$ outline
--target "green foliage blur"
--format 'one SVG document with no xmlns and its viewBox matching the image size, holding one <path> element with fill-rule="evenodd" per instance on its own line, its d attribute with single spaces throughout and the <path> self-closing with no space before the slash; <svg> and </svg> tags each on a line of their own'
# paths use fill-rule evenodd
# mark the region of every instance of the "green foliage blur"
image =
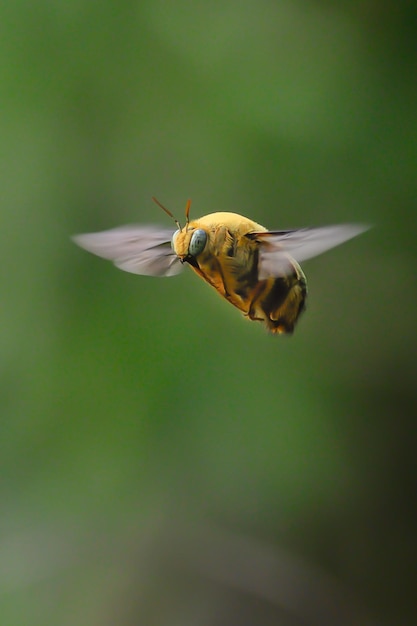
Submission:
<svg viewBox="0 0 417 626">
<path fill-rule="evenodd" d="M 416 397 L 417 5 L 405 2 L 275 0 L 206 2 L 54 0 L 15 0 L 0 7 L 1 249 L 2 256 L 0 465 L 0 623 L 9 626 L 147 625 L 308 624 L 416 624 Z M 192 218 L 218 210 L 237 211 L 273 229 L 348 222 L 373 223 L 373 230 L 304 265 L 309 282 L 309 306 L 292 337 L 269 336 L 260 324 L 250 323 L 189 270 L 174 278 L 157 279 L 126 274 L 74 246 L 69 236 L 134 222 L 172 226 L 168 216 L 149 200 L 153 194 L 181 219 L 187 198 L 192 198 Z M 261 547 L 288 576 L 281 555 L 309 571 L 304 588 L 297 574 L 288 593 L 250 553 L 227 551 L 238 536 Z M 342 608 L 329 618 L 330 589 L 319 572 L 362 608 L 349 619 Z M 319 577 L 321 588 L 320 610 L 303 611 L 310 600 Z M 256 582 L 239 583 L 244 570 L 252 573 Z"/>
</svg>

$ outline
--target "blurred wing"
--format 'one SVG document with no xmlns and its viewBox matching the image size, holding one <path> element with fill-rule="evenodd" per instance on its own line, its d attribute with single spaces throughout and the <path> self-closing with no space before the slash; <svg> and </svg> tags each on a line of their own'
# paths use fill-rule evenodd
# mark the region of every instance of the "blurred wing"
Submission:
<svg viewBox="0 0 417 626">
<path fill-rule="evenodd" d="M 171 247 L 171 242 L 173 231 L 152 226 L 140 226 L 130 225 L 95 233 L 77 235 L 73 237 L 74 242 L 86 250 L 98 256 L 112 261 L 118 268 L 131 273 L 153 276 L 170 276 L 180 273 L 182 265 Z"/>
<path fill-rule="evenodd" d="M 309 259 L 345 242 L 367 230 L 369 226 L 357 224 L 340 225 L 284 231 L 268 231 L 248 234 L 249 238 L 256 239 L 261 244 L 260 249 L 258 277 L 262 280 L 270 276 L 282 276 L 292 271 L 291 257 L 299 262 Z"/>
</svg>

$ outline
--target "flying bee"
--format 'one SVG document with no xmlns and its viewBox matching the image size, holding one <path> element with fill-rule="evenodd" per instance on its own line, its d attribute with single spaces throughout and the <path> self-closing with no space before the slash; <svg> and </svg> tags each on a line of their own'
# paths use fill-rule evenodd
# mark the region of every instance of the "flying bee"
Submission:
<svg viewBox="0 0 417 626">
<path fill-rule="evenodd" d="M 118 268 L 131 273 L 154 276 L 173 276 L 180 272 L 185 263 L 221 295 L 251 320 L 262 322 L 271 333 L 292 333 L 299 316 L 304 309 L 307 295 L 307 281 L 299 263 L 340 244 L 365 231 L 368 227 L 363 225 L 351 224 L 292 230 L 269 231 L 263 226 L 242 215 L 230 212 L 215 212 L 190 222 L 189 215 L 191 200 L 187 202 L 185 212 L 186 221 L 183 228 L 170 211 L 153 198 L 156 203 L 174 220 L 177 226 L 177 231 L 153 226 L 130 225 L 95 233 L 76 235 L 73 240 L 80 246 L 90 252 L 113 262 Z"/>
</svg>

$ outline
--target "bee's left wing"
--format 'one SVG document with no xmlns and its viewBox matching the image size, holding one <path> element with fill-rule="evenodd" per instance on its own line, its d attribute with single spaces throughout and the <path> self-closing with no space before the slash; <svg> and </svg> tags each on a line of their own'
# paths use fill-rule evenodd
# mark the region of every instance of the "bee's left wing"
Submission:
<svg viewBox="0 0 417 626">
<path fill-rule="evenodd" d="M 292 271 L 291 257 L 299 262 L 309 259 L 343 243 L 369 229 L 368 225 L 352 224 L 345 224 L 322 227 L 283 231 L 270 231 L 250 233 L 246 236 L 259 242 L 260 246 L 258 276 L 262 280 L 270 276 L 280 276 L 285 275 Z"/>
<path fill-rule="evenodd" d="M 182 265 L 171 247 L 171 242 L 173 231 L 152 226 L 129 225 L 95 233 L 77 235 L 72 238 L 79 246 L 96 255 L 112 261 L 118 268 L 131 273 L 153 276 L 171 276 L 179 273 L 182 269 Z"/>
</svg>

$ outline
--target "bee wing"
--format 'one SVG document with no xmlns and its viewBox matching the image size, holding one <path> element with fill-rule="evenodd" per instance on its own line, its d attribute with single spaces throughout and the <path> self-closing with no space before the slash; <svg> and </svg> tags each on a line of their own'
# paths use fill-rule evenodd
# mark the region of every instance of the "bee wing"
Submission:
<svg viewBox="0 0 417 626">
<path fill-rule="evenodd" d="M 152 226 L 129 225 L 95 233 L 81 234 L 73 237 L 74 242 L 86 250 L 98 256 L 112 261 L 118 268 L 131 273 L 153 276 L 170 276 L 180 273 L 182 265 L 171 247 L 171 242 L 173 231 Z"/>
<path fill-rule="evenodd" d="M 259 270 L 258 275 L 261 280 L 271 276 L 280 276 L 285 275 L 292 271 L 291 257 L 299 262 L 309 259 L 343 243 L 369 229 L 368 225 L 352 224 L 330 226 L 283 231 L 271 231 L 252 233 L 248 236 L 260 242 Z"/>
</svg>

